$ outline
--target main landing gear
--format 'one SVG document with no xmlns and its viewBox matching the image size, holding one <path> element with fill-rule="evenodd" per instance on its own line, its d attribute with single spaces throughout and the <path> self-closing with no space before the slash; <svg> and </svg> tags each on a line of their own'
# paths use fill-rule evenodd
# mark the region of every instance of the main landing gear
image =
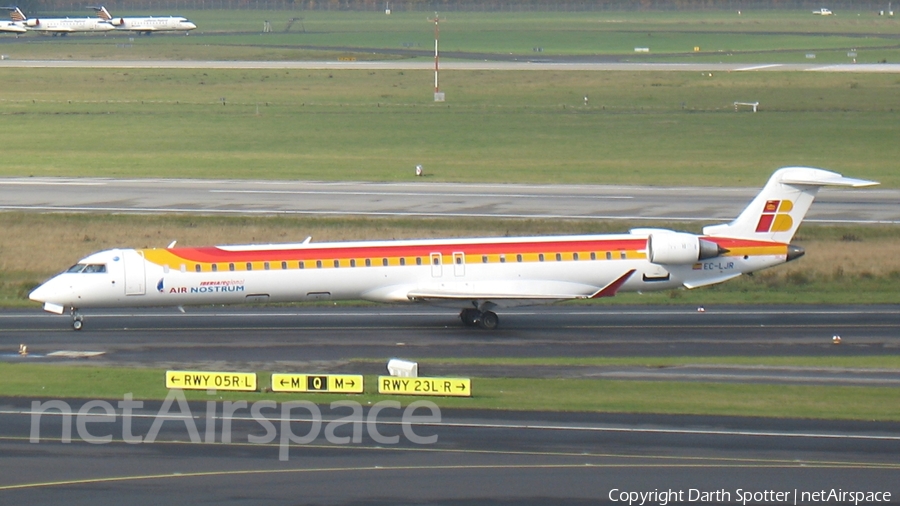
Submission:
<svg viewBox="0 0 900 506">
<path fill-rule="evenodd" d="M 70 312 L 73 320 L 72 326 L 74 331 L 78 331 L 82 329 L 83 325 L 84 318 L 75 308 L 71 308 Z"/>
<path fill-rule="evenodd" d="M 499 317 L 493 311 L 481 311 L 474 308 L 462 310 L 459 316 L 464 325 L 471 327 L 478 326 L 484 329 L 492 330 L 497 328 L 499 321 Z"/>
</svg>

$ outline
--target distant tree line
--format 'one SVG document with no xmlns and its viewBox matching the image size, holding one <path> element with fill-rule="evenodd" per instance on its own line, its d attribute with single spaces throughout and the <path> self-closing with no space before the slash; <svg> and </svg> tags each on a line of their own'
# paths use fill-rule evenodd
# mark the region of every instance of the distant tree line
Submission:
<svg viewBox="0 0 900 506">
<path fill-rule="evenodd" d="M 826 7 L 836 11 L 844 9 L 877 11 L 887 9 L 889 0 L 651 0 L 107 0 L 90 1 L 106 5 L 108 9 L 126 13 L 132 11 L 172 13 L 182 10 L 230 9 L 243 10 L 282 10 L 381 11 L 388 7 L 393 11 L 433 11 L 442 12 L 463 11 L 486 12 L 522 12 L 535 11 L 580 12 L 616 10 L 643 11 L 656 10 L 764 10 L 787 9 L 815 9 Z M 80 12 L 91 3 L 86 0 L 21 0 L 18 4 L 27 14 L 53 12 Z"/>
</svg>

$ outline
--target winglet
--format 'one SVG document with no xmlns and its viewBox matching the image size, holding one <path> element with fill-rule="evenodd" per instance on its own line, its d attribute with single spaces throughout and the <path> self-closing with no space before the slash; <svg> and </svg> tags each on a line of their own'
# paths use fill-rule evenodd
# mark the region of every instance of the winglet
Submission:
<svg viewBox="0 0 900 506">
<path fill-rule="evenodd" d="M 613 297 L 621 287 L 636 271 L 636 269 L 631 269 L 620 277 L 610 283 L 587 298 L 592 298 Z"/>
</svg>

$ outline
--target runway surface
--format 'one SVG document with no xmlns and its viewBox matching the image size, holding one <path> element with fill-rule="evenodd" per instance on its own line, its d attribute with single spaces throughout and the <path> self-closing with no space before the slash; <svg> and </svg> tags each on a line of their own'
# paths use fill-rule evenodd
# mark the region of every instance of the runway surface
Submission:
<svg viewBox="0 0 900 506">
<path fill-rule="evenodd" d="M 405 217 L 452 217 L 539 218 L 707 221 L 730 221 L 752 200 L 760 188 L 647 187 L 631 186 L 420 183 L 392 183 L 229 180 L 65 178 L 0 178 L 0 210 L 84 212 L 189 213 L 249 215 L 349 215 Z M 805 221 L 816 223 L 900 223 L 900 190 L 877 189 L 862 191 L 822 189 Z"/>
<path fill-rule="evenodd" d="M 5 504 L 158 504 L 237 503 L 385 505 L 402 504 L 627 504 L 628 493 L 667 492 L 684 502 L 706 493 L 707 502 L 787 503 L 823 491 L 900 494 L 900 427 L 895 423 L 780 420 L 737 417 L 472 411 L 421 407 L 410 414 L 431 418 L 410 420 L 394 405 L 358 408 L 304 405 L 231 405 L 211 395 L 210 402 L 148 402 L 130 407 L 130 399 L 94 400 L 91 414 L 110 417 L 86 419 L 85 400 L 0 398 L 0 500 Z M 439 365 L 433 359 L 448 357 L 672 356 L 695 355 L 808 355 L 831 356 L 895 354 L 900 347 L 900 308 L 892 306 L 704 307 L 618 307 L 561 305 L 502 312 L 500 330 L 491 332 L 462 327 L 453 311 L 416 306 L 188 309 L 185 315 L 168 309 L 88 312 L 84 331 L 71 331 L 69 318 L 32 310 L 0 311 L 0 360 L 9 363 L 94 364 L 310 372 L 383 373 L 386 359 L 397 356 L 419 360 L 420 374 L 602 378 L 641 380 L 725 381 L 898 387 L 900 371 L 820 368 L 720 368 L 697 366 L 662 368 L 575 368 Z M 77 359 L 48 356 L 58 350 L 104 352 L 99 357 Z M 14 353 L 20 343 L 28 344 L 28 358 Z M 70 428 L 71 442 L 63 443 L 64 426 Z M 72 418 L 60 417 L 60 409 L 71 409 Z M 831 344 L 834 334 L 842 335 L 842 345 Z"/>
<path fill-rule="evenodd" d="M 774 64 L 718 63 L 631 63 L 609 62 L 556 62 L 522 57 L 520 61 L 458 61 L 442 60 L 441 70 L 537 71 L 655 71 L 710 72 L 771 71 L 790 72 L 804 71 L 819 72 L 884 73 L 900 73 L 900 64 Z M 161 69 L 294 69 L 317 70 L 355 69 L 370 70 L 433 70 L 434 62 L 424 58 L 416 61 L 405 60 L 389 61 L 244 61 L 146 60 L 93 61 L 89 60 L 20 60 L 12 59 L 0 60 L 0 68 L 58 68 Z"/>
<path fill-rule="evenodd" d="M 699 417 L 487 412 L 419 409 L 415 414 L 434 417 L 428 422 L 401 426 L 402 412 L 394 408 L 361 411 L 360 438 L 353 443 L 352 423 L 335 424 L 335 419 L 349 417 L 350 408 L 267 410 L 253 416 L 249 406 L 224 416 L 224 403 L 195 403 L 165 407 L 154 401 L 132 408 L 126 417 L 116 400 L 108 402 L 119 412 L 90 423 L 58 416 L 19 399 L 0 399 L 0 441 L 4 457 L 0 464 L 0 499 L 6 504 L 260 504 L 407 504 L 452 505 L 491 504 L 628 504 L 628 492 L 680 494 L 683 503 L 702 492 L 719 502 L 777 503 L 761 500 L 781 492 L 779 503 L 794 504 L 793 497 L 823 491 L 878 493 L 895 501 L 900 489 L 897 480 L 900 433 L 896 424 L 861 422 L 830 422 Z M 60 443 L 65 424 L 71 425 L 72 443 Z M 65 407 L 76 413 L 84 406 L 82 401 L 67 401 Z M 89 444 L 86 439 L 112 437 L 110 442 Z M 853 504 L 846 500 L 829 504 Z"/>
<path fill-rule="evenodd" d="M 35 311 L 0 311 L 0 361 L 15 363 L 81 363 L 146 367 L 199 368 L 203 370 L 282 370 L 286 372 L 384 374 L 387 360 L 397 356 L 420 361 L 420 374 L 489 377 L 551 377 L 883 386 L 900 387 L 900 371 L 741 366 L 692 366 L 666 367 L 612 366 L 545 367 L 505 365 L 451 366 L 434 363 L 446 357 L 498 357 L 733 356 L 866 356 L 900 352 L 900 308 L 888 306 L 709 307 L 702 313 L 687 307 L 619 307 L 562 305 L 500 311 L 501 326 L 496 332 L 462 327 L 455 311 L 421 306 L 314 307 L 296 308 L 190 308 L 183 314 L 171 309 L 124 311 L 87 311 L 84 331 L 71 331 L 71 318 Z M 62 351 L 103 353 L 90 359 L 52 355 Z M 27 344 L 29 357 L 17 356 L 18 345 Z M 832 344 L 835 334 L 843 338 L 840 345 Z"/>
</svg>

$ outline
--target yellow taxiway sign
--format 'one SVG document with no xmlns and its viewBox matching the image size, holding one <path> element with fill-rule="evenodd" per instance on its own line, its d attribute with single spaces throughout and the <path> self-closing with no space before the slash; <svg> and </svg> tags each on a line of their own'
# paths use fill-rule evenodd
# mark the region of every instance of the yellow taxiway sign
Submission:
<svg viewBox="0 0 900 506">
<path fill-rule="evenodd" d="M 191 371 L 166 371 L 166 388 L 175 389 L 205 390 L 209 389 L 239 391 L 257 391 L 257 373 L 225 372 Z"/>
<path fill-rule="evenodd" d="M 410 378 L 389 376 L 378 376 L 378 394 L 387 394 L 415 395 L 430 396 L 447 396 L 472 397 L 471 378 L 451 378 L 437 377 L 433 378 L 421 377 Z"/>
</svg>

